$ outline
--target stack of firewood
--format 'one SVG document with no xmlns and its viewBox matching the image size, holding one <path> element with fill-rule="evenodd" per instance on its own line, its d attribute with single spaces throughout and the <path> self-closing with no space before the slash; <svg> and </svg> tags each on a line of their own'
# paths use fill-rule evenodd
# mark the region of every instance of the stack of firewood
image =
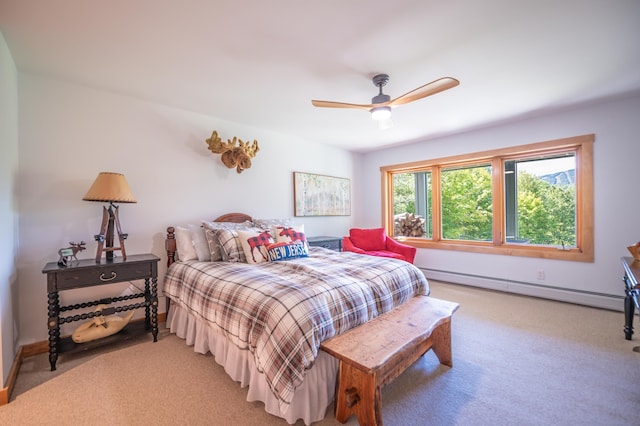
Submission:
<svg viewBox="0 0 640 426">
<path fill-rule="evenodd" d="M 394 235 L 397 236 L 422 237 L 425 235 L 425 219 L 412 213 L 402 213 L 394 216 Z"/>
</svg>

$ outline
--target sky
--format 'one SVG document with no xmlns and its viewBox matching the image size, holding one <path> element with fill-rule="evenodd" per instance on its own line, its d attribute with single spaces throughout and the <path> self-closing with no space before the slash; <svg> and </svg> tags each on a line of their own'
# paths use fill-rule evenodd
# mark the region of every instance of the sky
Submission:
<svg viewBox="0 0 640 426">
<path fill-rule="evenodd" d="M 518 171 L 522 172 L 523 171 L 536 176 L 540 176 L 575 169 L 575 156 L 565 157 L 525 162 L 518 163 Z"/>
</svg>

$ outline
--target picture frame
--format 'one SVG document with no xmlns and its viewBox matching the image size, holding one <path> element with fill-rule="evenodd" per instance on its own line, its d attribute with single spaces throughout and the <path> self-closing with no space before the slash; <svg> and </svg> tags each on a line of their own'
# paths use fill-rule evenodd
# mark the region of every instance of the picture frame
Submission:
<svg viewBox="0 0 640 426">
<path fill-rule="evenodd" d="M 315 216 L 351 216 L 351 206 L 350 179 L 324 175 L 301 172 L 293 172 L 294 198 L 294 216 L 300 217 Z"/>
</svg>

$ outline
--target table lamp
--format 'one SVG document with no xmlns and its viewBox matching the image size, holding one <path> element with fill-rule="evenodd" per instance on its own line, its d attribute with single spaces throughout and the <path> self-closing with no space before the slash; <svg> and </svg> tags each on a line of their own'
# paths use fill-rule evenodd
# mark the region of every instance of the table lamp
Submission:
<svg viewBox="0 0 640 426">
<path fill-rule="evenodd" d="M 135 203 L 137 202 L 123 174 L 108 172 L 100 172 L 82 200 L 89 201 L 108 202 L 110 207 L 103 206 L 103 215 L 100 233 L 95 235 L 95 239 L 98 243 L 97 253 L 95 259 L 97 264 L 101 262 L 102 252 L 106 251 L 106 259 L 108 263 L 113 261 L 115 251 L 121 251 L 122 259 L 126 261 L 126 253 L 124 245 L 124 241 L 128 235 L 122 232 L 119 220 L 119 206 L 114 205 L 114 202 L 121 203 Z M 114 247 L 114 230 L 117 229 L 120 247 Z"/>
</svg>

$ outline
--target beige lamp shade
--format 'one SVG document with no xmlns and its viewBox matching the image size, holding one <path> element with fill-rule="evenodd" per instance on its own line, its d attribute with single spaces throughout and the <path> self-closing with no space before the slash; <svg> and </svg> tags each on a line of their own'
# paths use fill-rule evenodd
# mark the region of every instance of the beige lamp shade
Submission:
<svg viewBox="0 0 640 426">
<path fill-rule="evenodd" d="M 128 184 L 124 175 L 119 173 L 105 172 L 101 172 L 97 177 L 82 200 L 89 201 L 112 202 L 127 203 L 135 203 L 137 202 Z"/>
</svg>

